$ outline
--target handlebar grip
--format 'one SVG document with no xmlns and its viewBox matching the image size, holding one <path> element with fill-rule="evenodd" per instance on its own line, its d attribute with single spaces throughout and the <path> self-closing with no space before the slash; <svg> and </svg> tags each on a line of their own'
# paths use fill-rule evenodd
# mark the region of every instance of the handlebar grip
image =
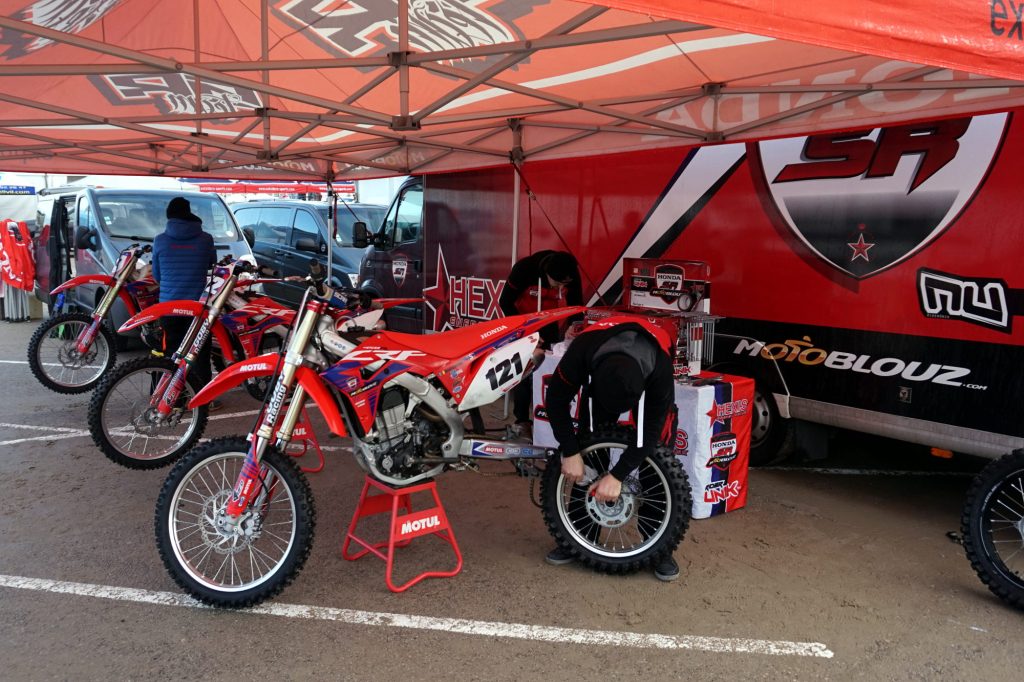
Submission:
<svg viewBox="0 0 1024 682">
<path fill-rule="evenodd" d="M 142 248 L 142 253 L 148 253 L 152 252 L 153 248 L 152 245 L 147 245 Z"/>
</svg>

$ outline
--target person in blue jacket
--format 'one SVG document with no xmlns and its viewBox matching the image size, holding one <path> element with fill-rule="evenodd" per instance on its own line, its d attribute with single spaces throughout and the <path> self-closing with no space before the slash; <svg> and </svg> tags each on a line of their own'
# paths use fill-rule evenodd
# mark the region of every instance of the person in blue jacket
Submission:
<svg viewBox="0 0 1024 682">
<path fill-rule="evenodd" d="M 166 211 L 167 222 L 164 232 L 156 236 L 153 246 L 152 263 L 152 273 L 160 288 L 159 302 L 175 300 L 199 300 L 207 284 L 209 268 L 216 262 L 216 252 L 212 236 L 202 230 L 202 220 L 192 213 L 189 201 L 183 197 L 174 197 L 168 204 Z M 166 316 L 160 319 L 165 335 L 165 348 L 167 353 L 174 353 L 187 333 L 192 320 L 186 317 Z M 210 345 L 207 341 L 197 358 L 193 370 L 204 383 L 211 380 Z"/>
</svg>

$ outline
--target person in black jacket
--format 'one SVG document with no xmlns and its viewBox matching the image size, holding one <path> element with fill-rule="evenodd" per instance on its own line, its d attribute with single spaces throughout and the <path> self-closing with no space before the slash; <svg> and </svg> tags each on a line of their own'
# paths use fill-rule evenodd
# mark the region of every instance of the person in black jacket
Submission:
<svg viewBox="0 0 1024 682">
<path fill-rule="evenodd" d="M 564 306 L 583 305 L 581 280 L 577 262 L 569 253 L 551 250 L 543 250 L 519 260 L 512 268 L 499 299 L 499 306 L 505 316 L 521 314 Z M 523 381 L 513 391 L 513 412 L 520 435 L 529 437 L 532 433 L 532 381 Z M 552 324 L 542 328 L 540 350 L 546 350 L 560 340 L 561 333 L 557 324 Z"/>
<path fill-rule="evenodd" d="M 153 277 L 160 284 L 160 301 L 179 300 L 199 300 L 207 284 L 208 270 L 217 261 L 213 237 L 202 230 L 202 220 L 191 212 L 190 202 L 185 197 L 175 197 L 167 204 L 166 213 L 167 221 L 165 230 L 154 239 L 152 262 Z M 160 319 L 165 335 L 165 352 L 169 354 L 174 352 L 187 334 L 192 322 L 191 318 L 175 316 L 165 316 Z M 201 349 L 193 367 L 195 374 L 204 384 L 209 382 L 212 375 L 209 340 Z M 220 401 L 211 401 L 209 409 L 213 411 L 220 408 Z"/>
<path fill-rule="evenodd" d="M 588 492 L 599 502 L 613 502 L 620 496 L 623 481 L 646 457 L 651 456 L 661 437 L 668 415 L 674 404 L 673 370 L 671 358 L 666 349 L 671 346 L 666 334 L 660 339 L 643 326 L 632 321 L 613 324 L 595 325 L 595 329 L 583 332 L 574 339 L 551 377 L 546 391 L 545 406 L 553 433 L 560 446 L 562 475 L 575 485 L 584 478 L 584 464 L 578 437 L 570 413 L 570 404 L 582 387 L 580 403 L 580 426 L 585 429 L 591 416 L 594 427 L 615 424 L 621 414 L 633 410 L 637 420 L 638 442 L 627 449 L 608 473 L 590 485 Z M 655 568 L 655 576 L 664 581 L 675 580 L 680 572 L 675 561 L 670 555 Z M 546 561 L 554 566 L 573 562 L 572 555 L 559 547 L 547 554 Z"/>
</svg>

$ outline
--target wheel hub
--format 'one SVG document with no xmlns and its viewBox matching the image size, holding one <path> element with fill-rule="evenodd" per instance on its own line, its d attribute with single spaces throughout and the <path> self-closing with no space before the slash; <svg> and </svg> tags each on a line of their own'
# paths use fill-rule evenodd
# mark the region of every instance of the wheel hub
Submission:
<svg viewBox="0 0 1024 682">
<path fill-rule="evenodd" d="M 77 342 L 71 341 L 63 345 L 58 353 L 58 357 L 62 365 L 69 367 L 80 368 L 88 364 L 95 358 L 97 351 L 92 347 L 84 353 L 80 353 L 77 348 Z"/>
<path fill-rule="evenodd" d="M 259 520 L 255 514 L 248 512 L 236 518 L 226 514 L 226 508 L 231 496 L 230 491 L 223 491 L 207 498 L 204 502 L 202 514 L 203 519 L 202 532 L 204 543 L 219 554 L 228 554 L 235 553 L 260 536 Z"/>
<path fill-rule="evenodd" d="M 586 501 L 586 509 L 591 519 L 603 527 L 612 528 L 620 526 L 627 522 L 633 515 L 636 507 L 635 494 L 623 491 L 615 501 L 610 503 L 599 502 L 592 496 L 588 495 Z"/>
</svg>

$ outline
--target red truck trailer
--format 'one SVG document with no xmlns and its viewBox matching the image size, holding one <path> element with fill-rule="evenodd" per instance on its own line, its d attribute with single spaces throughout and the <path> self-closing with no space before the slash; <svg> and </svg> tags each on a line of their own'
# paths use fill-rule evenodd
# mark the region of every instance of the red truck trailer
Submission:
<svg viewBox="0 0 1024 682">
<path fill-rule="evenodd" d="M 412 179 L 406 186 L 422 193 L 418 244 L 402 243 L 404 262 L 370 257 L 394 270 L 380 273 L 364 263 L 363 275 L 385 293 L 412 269 L 422 270 L 425 330 L 449 328 L 500 315 L 496 301 L 514 259 L 546 247 L 571 251 L 579 261 L 592 302 L 614 302 L 621 292 L 622 259 L 634 257 L 702 260 L 710 265 L 712 312 L 725 317 L 716 327 L 716 367 L 756 378 L 757 392 L 752 461 L 767 461 L 777 453 L 793 420 L 821 423 L 993 458 L 1024 448 L 1024 425 L 1019 408 L 1024 329 L 1014 318 L 1024 314 L 1024 216 L 1019 209 L 1019 160 L 1024 153 L 1024 112 L 1010 111 L 884 128 L 737 144 L 642 151 L 603 157 L 528 163 L 519 171 L 509 167 Z M 1016 514 L 1005 528 L 1019 549 L 1024 532 L 1024 455 L 1007 456 L 990 482 L 970 493 L 964 528 L 976 568 L 1001 596 L 1024 604 L 1024 567 L 1000 560 L 991 540 L 1002 522 L 986 512 L 1000 496 L 1016 493 Z M 395 248 L 384 232 L 409 228 L 398 224 L 400 193 L 370 255 Z"/>
</svg>

